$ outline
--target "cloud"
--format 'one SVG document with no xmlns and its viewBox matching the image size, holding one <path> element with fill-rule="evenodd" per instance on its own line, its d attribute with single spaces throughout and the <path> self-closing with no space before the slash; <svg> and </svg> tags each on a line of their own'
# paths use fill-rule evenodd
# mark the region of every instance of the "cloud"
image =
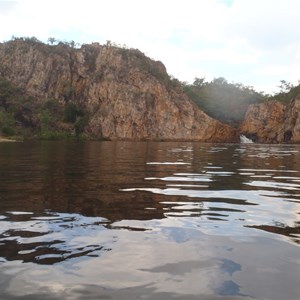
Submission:
<svg viewBox="0 0 300 300">
<path fill-rule="evenodd" d="M 283 48 L 288 44 L 293 43 L 298 41 L 298 37 L 300 33 L 300 28 L 297 24 L 298 12 L 300 8 L 300 3 L 296 0 L 279 0 L 275 1 L 269 0 L 253 0 L 249 1 L 235 1 L 230 10 L 229 14 L 230 20 L 226 26 L 226 30 L 231 32 L 231 35 L 244 38 L 249 41 L 249 43 L 258 49 L 266 51 L 272 51 Z"/>
<path fill-rule="evenodd" d="M 14 8 L 15 8 L 17 3 L 12 1 L 0 1 L 0 15 L 4 16 L 10 14 L 12 11 L 13 13 Z"/>
</svg>

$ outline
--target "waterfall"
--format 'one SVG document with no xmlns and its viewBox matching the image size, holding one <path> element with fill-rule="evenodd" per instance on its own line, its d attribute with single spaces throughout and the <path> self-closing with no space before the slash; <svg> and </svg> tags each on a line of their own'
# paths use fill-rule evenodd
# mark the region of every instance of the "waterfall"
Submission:
<svg viewBox="0 0 300 300">
<path fill-rule="evenodd" d="M 240 135 L 240 143 L 253 143 L 253 141 L 245 136 L 246 135 Z"/>
</svg>

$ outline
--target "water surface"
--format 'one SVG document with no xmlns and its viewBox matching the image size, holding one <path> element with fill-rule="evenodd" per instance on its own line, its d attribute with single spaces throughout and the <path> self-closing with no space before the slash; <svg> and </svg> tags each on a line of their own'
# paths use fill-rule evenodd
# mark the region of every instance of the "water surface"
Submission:
<svg viewBox="0 0 300 300">
<path fill-rule="evenodd" d="M 300 225 L 300 147 L 296 145 L 216 144 L 186 143 L 131 142 L 25 142 L 0 145 L 0 299 L 257 299 L 300 300 Z"/>
</svg>

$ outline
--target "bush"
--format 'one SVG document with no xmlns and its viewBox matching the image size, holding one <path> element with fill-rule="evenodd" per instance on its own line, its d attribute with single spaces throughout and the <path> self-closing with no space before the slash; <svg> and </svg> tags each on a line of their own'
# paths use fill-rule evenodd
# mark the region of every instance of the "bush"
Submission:
<svg viewBox="0 0 300 300">
<path fill-rule="evenodd" d="M 88 117 L 89 116 L 85 115 L 82 117 L 78 118 L 78 119 L 75 124 L 75 133 L 76 137 L 77 137 L 84 132 L 85 127 L 88 125 Z"/>
<path fill-rule="evenodd" d="M 0 111 L 0 129 L 3 135 L 10 136 L 14 135 L 15 131 L 14 132 L 15 121 L 12 115 L 6 112 L 2 111 Z"/>
<path fill-rule="evenodd" d="M 64 121 L 70 123 L 74 124 L 75 134 L 77 138 L 81 133 L 83 133 L 85 128 L 87 125 L 89 120 L 88 115 L 83 109 L 79 107 L 75 104 L 71 102 L 65 106 L 64 115 Z"/>
<path fill-rule="evenodd" d="M 56 140 L 67 139 L 71 139 L 75 137 L 71 134 L 71 133 L 59 131 L 45 131 L 47 132 L 42 132 L 39 136 L 40 139 L 45 140 Z"/>
<path fill-rule="evenodd" d="M 77 117 L 82 117 L 84 116 L 84 112 L 82 108 L 78 107 L 77 105 L 72 102 L 68 102 L 70 103 L 66 104 L 64 111 L 64 121 L 70 123 L 75 123 L 77 119 Z"/>
<path fill-rule="evenodd" d="M 8 127 L 6 126 L 1 129 L 3 130 L 1 130 L 3 135 L 6 136 L 13 136 L 15 133 L 14 129 L 12 127 Z"/>
<path fill-rule="evenodd" d="M 6 111 L 9 108 L 10 104 L 13 100 L 15 98 L 21 93 L 19 89 L 17 88 L 11 83 L 7 80 L 1 77 L 0 78 L 0 106 L 2 106 Z"/>
<path fill-rule="evenodd" d="M 41 133 L 46 132 L 50 129 L 49 128 L 51 118 L 47 112 L 43 111 L 40 115 L 40 123 Z"/>
<path fill-rule="evenodd" d="M 53 99 L 49 99 L 44 103 L 43 108 L 49 111 L 50 112 L 57 113 L 60 109 L 60 105 L 57 100 Z"/>
</svg>

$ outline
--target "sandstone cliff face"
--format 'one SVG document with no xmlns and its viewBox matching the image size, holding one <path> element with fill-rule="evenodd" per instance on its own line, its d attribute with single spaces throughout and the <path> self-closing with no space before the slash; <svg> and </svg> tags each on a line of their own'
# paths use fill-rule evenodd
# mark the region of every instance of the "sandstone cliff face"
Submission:
<svg viewBox="0 0 300 300">
<path fill-rule="evenodd" d="M 235 130 L 209 117 L 193 104 L 181 90 L 180 84 L 170 79 L 163 64 L 148 58 L 141 52 L 134 49 L 128 50 L 108 45 L 102 46 L 98 44 L 84 45 L 79 49 L 74 49 L 62 44 L 54 46 L 18 40 L 0 44 L 0 75 L 8 79 L 39 101 L 44 101 L 49 98 L 54 99 L 63 104 L 71 101 L 80 104 L 89 112 L 89 123 L 86 129 L 86 133 L 96 138 L 100 137 L 110 139 L 125 139 L 192 140 L 210 142 L 228 142 L 235 141 L 237 137 Z"/>
<path fill-rule="evenodd" d="M 266 143 L 300 143 L 300 95 L 299 97 L 294 98 L 288 106 L 283 105 L 277 101 L 272 101 L 260 104 L 250 105 L 246 113 L 245 119 L 240 128 L 240 132 L 248 137 L 252 138 L 255 142 Z"/>
<path fill-rule="evenodd" d="M 284 121 L 284 116 L 285 106 L 277 101 L 271 101 L 260 104 L 256 104 L 250 105 L 245 115 L 245 119 L 241 125 L 240 129 L 241 133 L 252 139 L 256 142 L 264 143 L 268 143 L 279 142 L 278 138 L 279 131 Z"/>
<path fill-rule="evenodd" d="M 286 109 L 285 114 L 285 120 L 283 128 L 281 132 L 281 139 L 285 142 L 296 143 L 300 143 L 300 95 L 298 95 L 298 96 L 294 98 Z"/>
</svg>

